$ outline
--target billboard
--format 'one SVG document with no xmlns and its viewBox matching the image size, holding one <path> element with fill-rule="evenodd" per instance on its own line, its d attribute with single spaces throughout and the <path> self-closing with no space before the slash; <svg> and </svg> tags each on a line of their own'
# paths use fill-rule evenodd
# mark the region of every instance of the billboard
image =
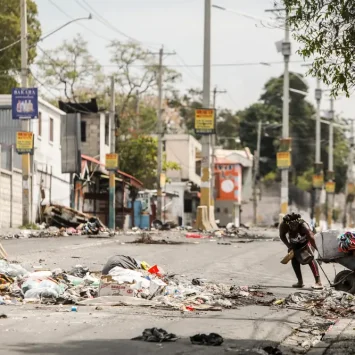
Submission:
<svg viewBox="0 0 355 355">
<path fill-rule="evenodd" d="M 31 119 L 38 118 L 38 88 L 12 88 L 12 111 L 13 119 Z"/>
</svg>

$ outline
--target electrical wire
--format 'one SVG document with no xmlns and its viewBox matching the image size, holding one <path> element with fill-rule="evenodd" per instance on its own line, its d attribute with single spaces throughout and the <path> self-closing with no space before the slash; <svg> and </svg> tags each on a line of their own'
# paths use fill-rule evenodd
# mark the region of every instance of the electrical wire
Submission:
<svg viewBox="0 0 355 355">
<path fill-rule="evenodd" d="M 93 34 L 97 37 L 109 42 L 112 42 L 112 40 L 107 37 L 105 37 L 92 30 L 92 29 L 80 23 L 77 23 L 78 25 L 87 30 Z M 65 11 L 58 5 L 52 0 L 49 0 L 50 3 L 59 11 L 67 17 L 71 19 L 75 19 Z M 84 10 L 87 11 L 87 9 Z"/>
<path fill-rule="evenodd" d="M 87 11 L 92 11 L 96 16 L 99 22 L 101 23 L 109 29 L 117 33 L 131 41 L 142 44 L 144 44 L 144 42 L 140 41 L 133 37 L 125 33 L 113 25 L 106 19 L 85 0 L 81 0 L 84 2 L 82 4 L 79 0 L 75 0 L 78 5 Z M 160 44 L 152 43 L 146 43 L 146 45 L 151 45 L 160 46 Z"/>
</svg>

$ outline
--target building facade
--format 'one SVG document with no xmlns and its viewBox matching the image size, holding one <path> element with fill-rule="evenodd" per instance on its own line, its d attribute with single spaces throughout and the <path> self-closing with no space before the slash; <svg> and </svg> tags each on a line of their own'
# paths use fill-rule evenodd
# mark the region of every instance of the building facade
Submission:
<svg viewBox="0 0 355 355">
<path fill-rule="evenodd" d="M 39 97 L 39 118 L 30 121 L 30 129 L 34 134 L 34 154 L 31 158 L 30 197 L 30 218 L 31 222 L 36 222 L 41 214 L 41 205 L 50 204 L 58 204 L 69 206 L 70 196 L 70 191 L 69 174 L 62 174 L 61 169 L 61 115 L 65 114 L 60 110 Z M 11 95 L 0 95 L 0 142 L 2 146 L 2 153 L 1 158 L 2 171 L 11 172 L 14 185 L 12 188 L 12 198 L 6 195 L 2 184 L 3 198 L 6 196 L 10 198 L 11 210 L 16 209 L 16 214 L 20 216 L 15 218 L 7 213 L 3 213 L 3 218 L 1 222 L 2 226 L 16 227 L 22 224 L 22 194 L 21 157 L 17 154 L 15 149 L 16 139 L 16 132 L 21 131 L 21 121 L 12 119 L 11 99 Z M 0 193 L 0 202 L 2 198 Z"/>
</svg>

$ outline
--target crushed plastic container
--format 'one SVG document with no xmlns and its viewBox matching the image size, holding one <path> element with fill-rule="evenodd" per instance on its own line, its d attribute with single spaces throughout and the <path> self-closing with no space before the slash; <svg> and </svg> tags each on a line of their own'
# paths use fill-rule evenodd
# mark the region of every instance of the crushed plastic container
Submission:
<svg viewBox="0 0 355 355">
<path fill-rule="evenodd" d="M 17 277 L 18 278 L 22 278 L 27 275 L 28 275 L 28 271 L 18 264 L 11 264 L 4 260 L 0 260 L 0 273 L 1 273 L 13 278 Z"/>
</svg>

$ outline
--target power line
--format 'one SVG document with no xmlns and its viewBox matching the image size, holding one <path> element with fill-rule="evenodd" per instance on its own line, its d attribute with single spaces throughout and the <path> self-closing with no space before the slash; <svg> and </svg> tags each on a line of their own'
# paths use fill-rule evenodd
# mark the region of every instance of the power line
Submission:
<svg viewBox="0 0 355 355">
<path fill-rule="evenodd" d="M 81 0 L 84 2 L 82 4 L 79 0 L 75 0 L 78 5 L 87 11 L 90 10 L 94 13 L 96 14 L 98 21 L 102 23 L 105 26 L 115 32 L 121 35 L 134 42 L 140 43 L 142 44 L 143 42 L 138 40 L 135 38 L 123 32 L 113 25 L 106 19 L 85 0 Z M 155 45 L 159 45 L 157 44 L 152 44 Z"/>
<path fill-rule="evenodd" d="M 108 38 L 101 35 L 94 31 L 90 28 L 80 23 L 78 23 L 78 25 L 85 29 L 89 31 L 99 38 L 100 38 L 106 41 L 111 42 L 112 40 Z M 56 9 L 62 13 L 67 17 L 71 19 L 73 19 L 73 17 L 66 12 L 60 7 L 52 0 L 49 0 L 49 1 Z M 86 8 L 85 11 L 87 11 Z"/>
</svg>

